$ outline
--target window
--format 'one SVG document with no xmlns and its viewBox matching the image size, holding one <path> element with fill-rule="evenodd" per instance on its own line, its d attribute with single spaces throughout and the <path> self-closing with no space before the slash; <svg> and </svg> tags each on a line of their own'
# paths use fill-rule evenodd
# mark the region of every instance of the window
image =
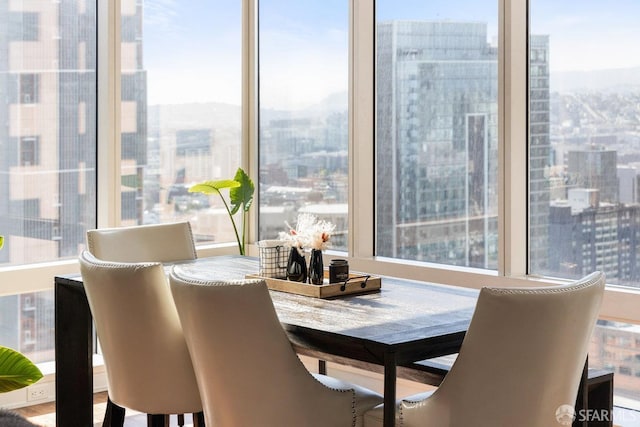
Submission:
<svg viewBox="0 0 640 427">
<path fill-rule="evenodd" d="M 497 269 L 497 243 L 498 91 L 497 1 L 476 2 L 460 1 L 444 3 L 442 8 L 418 2 L 400 2 L 383 0 L 376 2 L 376 94 L 376 253 L 380 256 L 486 269 Z"/>
<path fill-rule="evenodd" d="M 86 69 L 80 70 L 72 59 L 76 56 L 78 44 L 83 43 L 96 49 L 95 4 L 86 11 L 89 20 L 62 14 L 60 3 L 40 2 L 28 6 L 18 2 L 13 5 L 9 19 L 21 13 L 26 18 L 17 25 L 1 25 L 0 49 L 7 52 L 12 61 L 0 61 L 0 75 L 18 75 L 18 99 L 20 103 L 39 103 L 43 97 L 52 100 L 42 109 L 19 109 L 4 97 L 0 102 L 6 102 L 5 108 L 0 107 L 0 122 L 8 125 L 0 127 L 0 140 L 17 139 L 14 148 L 0 156 L 0 199 L 0 216 L 3 220 L 1 233 L 10 237 L 11 247 L 0 251 L 0 263 L 12 265 L 50 261 L 77 257 L 78 249 L 84 242 L 84 230 L 95 225 L 95 176 L 96 138 L 95 131 L 81 131 L 78 118 L 79 105 L 85 105 L 86 129 L 95 129 L 96 93 L 95 54 L 88 55 Z M 28 43 L 10 42 L 32 25 L 38 24 L 38 32 L 55 30 L 62 36 L 62 42 L 43 37 Z M 24 200 L 37 201 L 39 217 L 33 219 L 32 210 L 8 213 Z M 5 84 L 4 93 L 13 93 L 10 79 L 0 79 L 0 85 Z M 60 239 L 52 240 L 53 230 L 58 227 Z M 84 195 L 80 190 L 82 181 L 87 190 Z M 25 216 L 29 216 L 30 221 L 24 221 Z M 56 208 L 55 194 L 59 203 Z"/>
<path fill-rule="evenodd" d="M 637 190 L 640 154 L 640 141 L 634 129 L 638 126 L 638 91 L 635 81 L 640 60 L 640 48 L 632 41 L 640 37 L 640 30 L 632 17 L 637 15 L 637 5 L 620 0 L 606 5 L 596 2 L 533 0 L 530 4 L 529 66 L 529 273 L 567 278 L 574 278 L 595 270 L 605 271 L 608 284 L 638 287 L 640 276 L 640 208 Z M 638 369 L 620 364 L 629 357 L 637 332 L 633 325 L 609 322 L 600 322 L 590 353 L 590 360 L 616 369 L 616 395 L 639 400 L 640 380 L 631 374 Z"/>
<path fill-rule="evenodd" d="M 241 111 L 240 107 L 241 95 L 241 4 L 217 3 L 208 1 L 176 2 L 121 0 L 121 55 L 122 59 L 121 82 L 121 168 L 123 187 L 121 195 L 121 216 L 123 224 L 143 224 L 190 220 L 196 241 L 220 243 L 235 241 L 235 237 L 218 197 L 187 192 L 190 185 L 200 181 L 232 178 L 241 161 Z"/>
<path fill-rule="evenodd" d="M 347 0 L 315 1 L 310 2 L 261 0 L 259 4 L 259 168 L 260 174 L 259 187 L 259 236 L 263 239 L 277 238 L 279 232 L 287 230 L 285 220 L 294 227 L 298 213 L 310 213 L 337 226 L 331 241 L 331 249 L 343 250 L 347 249 L 348 147 L 348 63 L 349 57 L 348 20 L 349 4 Z"/>
<path fill-rule="evenodd" d="M 19 162 L 20 166 L 34 166 L 39 164 L 39 137 L 22 137 L 20 140 L 20 158 Z"/>
<path fill-rule="evenodd" d="M 529 240 L 530 273 L 551 275 L 568 278 L 580 276 L 596 269 L 603 269 L 607 275 L 607 282 L 636 287 L 640 274 L 640 212 L 635 188 L 638 179 L 637 164 L 640 154 L 636 146 L 635 128 L 638 92 L 633 85 L 634 67 L 640 66 L 639 48 L 631 41 L 640 31 L 629 16 L 628 4 L 622 0 L 606 6 L 596 3 L 580 3 L 579 14 L 571 3 L 558 3 L 547 0 L 536 0 L 531 3 L 529 140 L 529 197 Z M 604 36 L 595 36 L 594 28 L 616 28 Z M 558 16 L 565 16 L 572 23 L 559 25 Z M 571 232 L 590 224 L 587 234 Z"/>
<path fill-rule="evenodd" d="M 33 104 L 39 102 L 39 75 L 30 73 L 24 73 L 20 74 L 19 81 L 19 85 L 20 103 L 25 104 Z"/>
<path fill-rule="evenodd" d="M 0 233 L 6 237 L 6 245 L 0 252 L 0 270 L 21 265 L 75 259 L 84 243 L 86 228 L 95 227 L 96 90 L 95 53 L 96 40 L 95 3 L 87 2 L 86 20 L 63 8 L 61 3 L 41 1 L 37 2 L 9 2 L 0 19 L 0 93 L 11 95 L 0 97 L 0 141 L 7 141 L 0 156 Z M 4 297 L 0 298 L 0 343 L 18 349 L 37 362 L 53 361 L 53 293 L 49 286 L 42 284 L 43 292 L 31 291 L 33 282 L 39 282 L 38 272 L 25 269 L 24 280 L 0 280 Z M 86 68 L 79 69 L 75 60 L 79 44 L 87 45 Z M 84 105 L 86 129 L 80 130 L 78 115 L 79 105 Z M 39 104 L 37 108 L 23 108 L 19 105 Z M 57 34 L 60 38 L 43 37 L 44 34 Z"/>
<path fill-rule="evenodd" d="M 348 250 L 351 265 L 392 275 L 470 286 L 485 284 L 487 276 L 509 286 L 524 276 L 576 277 L 593 269 L 604 269 L 610 283 L 630 287 L 640 284 L 638 240 L 640 188 L 637 95 L 633 69 L 638 66 L 636 5 L 618 0 L 613 3 L 538 0 L 509 2 L 456 0 L 452 2 L 331 0 L 310 2 L 265 0 L 227 4 L 128 0 L 61 2 L 11 2 L 0 19 L 0 85 L 0 141 L 6 141 L 0 154 L 0 233 L 7 238 L 0 256 L 0 342 L 17 346 L 39 362 L 53 358 L 51 275 L 78 271 L 72 263 L 83 246 L 87 227 L 120 225 L 190 220 L 202 254 L 219 250 L 205 243 L 231 243 L 235 238 L 217 197 L 188 193 L 187 186 L 200 180 L 230 178 L 240 165 L 253 174 L 257 188 L 251 237 L 271 239 L 301 212 L 315 213 L 338 224 L 333 249 Z M 606 292 L 603 316 L 630 323 L 600 323 L 590 360 L 617 369 L 638 343 L 638 296 L 624 289 Z M 639 400 L 636 358 L 625 363 L 633 374 L 616 384 L 616 395 Z M 121 91 L 114 101 L 95 93 L 107 75 Z M 102 30 L 115 28 L 117 18 L 122 32 L 101 38 L 97 47 L 96 21 Z M 96 13 L 97 4 L 120 15 Z M 100 189 L 96 180 L 96 160 L 101 163 Z M 498 15 L 508 23 L 499 32 Z M 25 342 L 26 330 L 35 346 Z M 33 297 L 28 305 L 20 296 Z M 629 332 L 629 341 L 617 339 Z"/>
</svg>

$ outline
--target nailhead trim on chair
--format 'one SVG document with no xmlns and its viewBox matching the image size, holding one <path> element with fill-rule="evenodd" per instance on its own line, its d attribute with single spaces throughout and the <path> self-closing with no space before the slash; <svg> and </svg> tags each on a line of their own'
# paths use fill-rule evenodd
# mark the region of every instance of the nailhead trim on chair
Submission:
<svg viewBox="0 0 640 427">
<path fill-rule="evenodd" d="M 352 400 L 352 412 L 353 416 L 352 427 L 355 427 L 357 415 L 356 412 L 355 394 L 354 392 L 354 397 Z"/>
<path fill-rule="evenodd" d="M 108 268 L 121 269 L 125 268 L 128 269 L 132 269 L 145 268 L 157 265 L 163 265 L 159 262 L 141 262 L 131 263 L 111 261 L 106 261 L 95 258 L 100 265 L 100 267 Z"/>
<path fill-rule="evenodd" d="M 558 285 L 557 287 L 540 289 L 532 288 L 499 288 L 487 287 L 483 288 L 488 292 L 495 294 L 550 294 L 572 292 L 594 285 L 592 284 L 600 279 L 597 275 L 587 281 L 566 286 Z"/>
<path fill-rule="evenodd" d="M 247 285 L 256 284 L 264 282 L 266 287 L 266 281 L 263 279 L 245 279 L 225 280 L 211 281 L 194 279 L 190 279 L 188 284 L 193 284 L 203 286 L 212 286 Z M 181 279 L 176 277 L 177 280 L 182 283 L 186 283 Z"/>
<path fill-rule="evenodd" d="M 195 244 L 193 240 L 193 236 L 191 224 L 190 222 L 187 222 L 188 227 L 188 231 L 185 230 L 185 237 L 193 244 L 191 245 L 192 251 L 193 259 L 197 259 L 197 252 L 195 248 Z"/>
<path fill-rule="evenodd" d="M 357 417 L 356 410 L 356 400 L 355 396 L 356 396 L 355 390 L 351 388 L 345 389 L 337 389 L 329 386 L 325 384 L 320 381 L 313 375 L 311 375 L 312 378 L 323 386 L 331 390 L 344 393 L 351 392 L 352 396 L 352 427 L 355 427 Z M 262 279 L 258 279 L 258 281 L 263 281 Z M 301 360 L 300 363 L 304 365 Z"/>
</svg>

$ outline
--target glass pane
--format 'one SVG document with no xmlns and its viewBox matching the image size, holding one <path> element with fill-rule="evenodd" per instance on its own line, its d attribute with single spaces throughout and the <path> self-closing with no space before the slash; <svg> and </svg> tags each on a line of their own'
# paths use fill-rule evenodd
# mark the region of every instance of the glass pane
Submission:
<svg viewBox="0 0 640 427">
<path fill-rule="evenodd" d="M 241 136 L 241 2 L 227 3 L 204 1 L 179 2 L 123 0 L 121 5 L 122 23 L 122 93 L 121 116 L 122 161 L 122 225 L 161 223 L 185 220 L 190 220 L 197 242 L 235 242 L 235 235 L 219 197 L 187 192 L 188 187 L 196 182 L 232 178 L 240 164 Z"/>
<path fill-rule="evenodd" d="M 640 10 L 640 5 L 626 0 L 616 0 L 606 4 L 596 1 L 555 2 L 548 0 L 531 1 L 529 138 L 530 190 L 530 272 L 569 278 L 579 277 L 595 270 L 606 272 L 608 283 L 637 287 L 640 276 L 640 187 L 640 166 L 639 105 L 640 48 L 635 41 L 640 34 L 635 18 Z M 594 28 L 608 28 L 605 32 L 594 31 Z"/>
<path fill-rule="evenodd" d="M 279 232 L 287 230 L 285 220 L 294 227 L 299 213 L 311 213 L 319 219 L 332 222 L 336 228 L 330 243 L 333 249 L 346 250 L 347 223 L 348 125 L 348 20 L 349 4 L 347 0 L 314 1 L 278 0 L 260 0 L 259 5 L 259 105 L 260 195 L 259 234 L 261 239 L 276 239 Z"/>
<path fill-rule="evenodd" d="M 530 4 L 529 147 L 529 236 L 530 274 L 576 278 L 596 270 L 604 271 L 610 284 L 638 287 L 640 275 L 640 137 L 637 130 L 640 123 L 640 47 L 637 43 L 640 33 L 637 21 L 640 11 L 640 3 L 626 0 L 615 0 L 605 3 L 593 0 L 570 1 L 532 0 Z M 593 364 L 614 369 L 616 404 L 640 406 L 640 340 L 637 326 L 602 321 L 596 331 L 590 359 Z"/>
<path fill-rule="evenodd" d="M 377 55 L 376 60 L 377 96 L 376 181 L 377 255 L 381 256 L 489 269 L 497 269 L 498 161 L 498 59 L 497 36 L 498 1 L 414 1 L 378 0 L 376 4 Z"/>
<path fill-rule="evenodd" d="M 96 29 L 95 2 L 5 1 L 0 8 L 0 234 L 5 236 L 5 246 L 0 252 L 0 266 L 34 263 L 76 257 L 84 244 L 86 229 L 95 227 L 96 87 Z"/>
<path fill-rule="evenodd" d="M 5 235 L 5 246 L 0 252 L 0 266 L 11 266 L 75 258 L 84 245 L 86 229 L 96 227 L 96 178 L 95 174 L 96 140 L 96 2 L 4 1 L 0 7 L 0 235 Z M 54 335 L 53 291 L 0 296 L 0 344 L 19 350 L 36 363 L 54 360 Z"/>
<path fill-rule="evenodd" d="M 40 292 L 12 295 L 0 297 L 0 345 L 19 350 L 34 363 L 53 361 L 55 344 L 54 329 L 54 290 Z"/>
<path fill-rule="evenodd" d="M 640 410 L 640 328 L 636 325 L 600 320 L 596 326 L 589 351 L 589 367 L 604 369 L 614 372 L 614 381 L 615 405 Z M 640 420 L 640 413 L 637 418 Z"/>
</svg>

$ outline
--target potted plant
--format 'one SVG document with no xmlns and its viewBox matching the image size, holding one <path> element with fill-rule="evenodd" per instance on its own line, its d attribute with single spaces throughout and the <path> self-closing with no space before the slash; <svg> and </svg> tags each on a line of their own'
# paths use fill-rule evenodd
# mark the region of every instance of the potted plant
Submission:
<svg viewBox="0 0 640 427">
<path fill-rule="evenodd" d="M 248 220 L 248 211 L 252 204 L 255 187 L 252 181 L 242 168 L 239 167 L 233 179 L 220 180 L 214 181 L 206 181 L 191 186 L 188 191 L 203 193 L 208 195 L 213 194 L 218 194 L 222 201 L 231 221 L 237 241 L 240 254 L 246 255 L 245 240 L 246 228 Z M 233 216 L 240 210 L 242 210 L 242 231 L 240 236 Z M 223 189 L 229 189 L 229 204 L 225 199 L 222 193 Z"/>
<path fill-rule="evenodd" d="M 42 378 L 42 372 L 26 357 L 22 353 L 7 347 L 0 346 L 0 393 L 16 390 L 33 384 Z M 20 415 L 0 409 L 0 425 L 20 427 L 25 426 L 35 426 Z M 0 250 L 4 243 L 4 237 L 0 235 Z"/>
</svg>

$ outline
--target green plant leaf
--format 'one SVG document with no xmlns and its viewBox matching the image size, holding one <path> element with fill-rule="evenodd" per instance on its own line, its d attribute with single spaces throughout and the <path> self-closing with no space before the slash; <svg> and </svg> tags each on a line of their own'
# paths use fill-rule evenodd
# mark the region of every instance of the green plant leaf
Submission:
<svg viewBox="0 0 640 427">
<path fill-rule="evenodd" d="M 29 359 L 19 352 L 9 348 L 0 346 L 0 393 L 16 390 L 33 384 L 42 378 L 43 374 Z"/>
<path fill-rule="evenodd" d="M 247 174 L 239 167 L 233 180 L 205 181 L 191 186 L 188 191 L 191 192 L 198 192 L 206 194 L 218 194 L 220 197 L 228 213 L 237 241 L 240 255 L 245 255 L 245 245 L 246 215 L 253 201 L 253 195 L 255 188 L 253 183 Z M 241 238 L 233 216 L 242 207 L 243 211 L 242 232 Z M 229 188 L 229 195 L 230 203 L 228 204 L 220 190 L 225 188 Z"/>
<path fill-rule="evenodd" d="M 219 194 L 221 189 L 229 188 L 233 188 L 240 187 L 241 183 L 234 180 L 228 180 L 206 181 L 200 183 L 192 185 L 188 190 L 190 192 L 198 192 L 206 194 Z"/>
<path fill-rule="evenodd" d="M 255 189 L 255 187 L 252 181 L 242 168 L 238 168 L 233 180 L 241 184 L 237 187 L 231 188 L 230 195 L 231 213 L 234 214 L 242 207 L 243 212 L 247 212 L 251 206 Z"/>
<path fill-rule="evenodd" d="M 1 236 L 0 234 L 0 250 L 3 247 L 4 243 L 4 236 Z"/>
</svg>

